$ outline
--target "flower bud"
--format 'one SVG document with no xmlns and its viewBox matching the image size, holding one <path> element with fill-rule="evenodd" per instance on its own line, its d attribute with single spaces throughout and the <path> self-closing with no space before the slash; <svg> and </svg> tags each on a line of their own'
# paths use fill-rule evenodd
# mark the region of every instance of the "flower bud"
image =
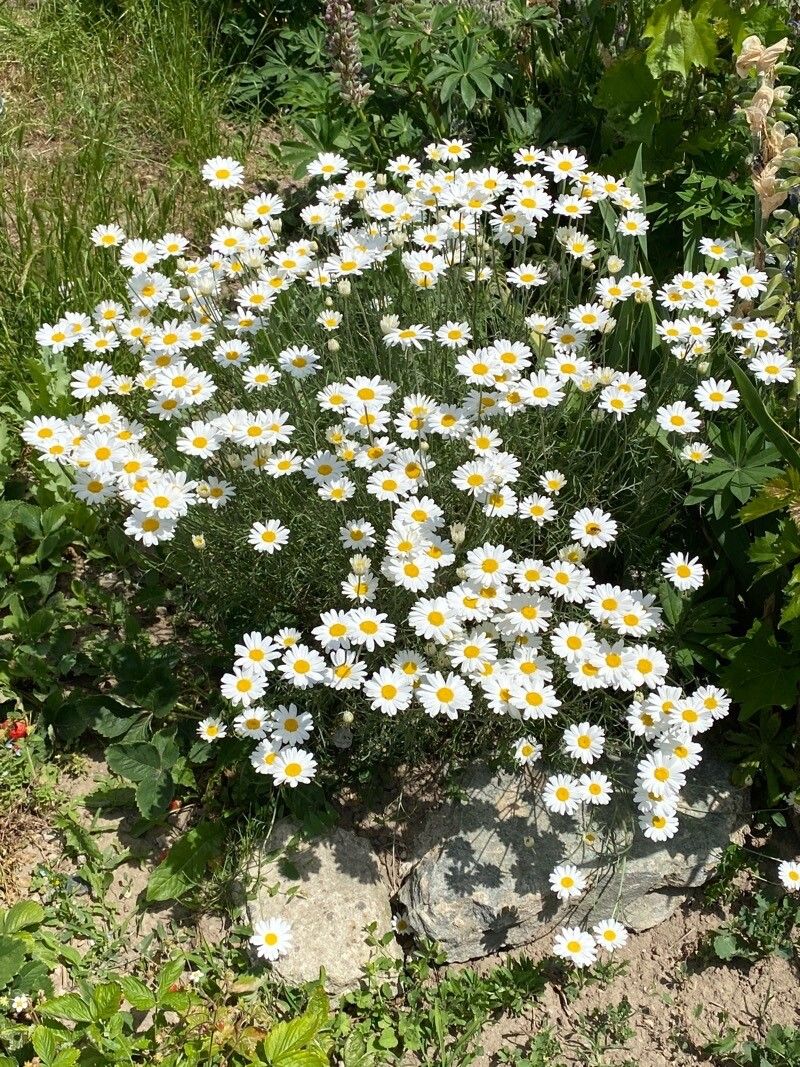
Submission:
<svg viewBox="0 0 800 1067">
<path fill-rule="evenodd" d="M 201 534 L 196 535 L 192 535 L 192 543 L 194 548 L 198 550 L 202 550 L 206 548 L 206 542 L 205 537 Z"/>
<path fill-rule="evenodd" d="M 369 557 L 359 554 L 351 556 L 349 562 L 353 573 L 359 576 L 363 576 L 370 572 L 371 564 Z"/>
<path fill-rule="evenodd" d="M 327 349 L 331 352 L 338 352 L 340 349 L 340 343 L 334 338 L 330 338 L 327 343 Z"/>
<path fill-rule="evenodd" d="M 462 523 L 453 523 L 449 528 L 450 537 L 454 545 L 457 547 L 464 543 L 466 532 L 466 526 Z"/>
<path fill-rule="evenodd" d="M 352 288 L 351 282 L 347 279 L 343 279 L 338 282 L 337 287 L 339 293 L 343 296 L 348 296 L 351 294 Z"/>
</svg>

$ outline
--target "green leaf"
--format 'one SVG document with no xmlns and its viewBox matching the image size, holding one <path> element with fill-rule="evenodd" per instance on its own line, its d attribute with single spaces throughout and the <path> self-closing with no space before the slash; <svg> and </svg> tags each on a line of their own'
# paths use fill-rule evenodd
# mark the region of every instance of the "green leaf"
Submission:
<svg viewBox="0 0 800 1067">
<path fill-rule="evenodd" d="M 168 994 L 170 986 L 177 982 L 183 974 L 185 967 L 185 959 L 181 956 L 166 963 L 158 975 L 157 998 L 159 1002 Z"/>
<path fill-rule="evenodd" d="M 9 985 L 17 976 L 25 960 L 25 947 L 23 942 L 18 938 L 7 936 L 0 936 L 0 990 Z"/>
<path fill-rule="evenodd" d="M 118 1012 L 122 1000 L 123 992 L 121 987 L 115 980 L 99 984 L 94 989 L 90 1008 L 93 1018 L 98 1021 L 108 1020 Z"/>
<path fill-rule="evenodd" d="M 60 1052 L 56 1058 L 52 1062 L 50 1067 L 72 1067 L 79 1062 L 81 1054 L 80 1050 L 76 1049 L 67 1049 Z"/>
<path fill-rule="evenodd" d="M 731 357 L 726 356 L 726 360 L 734 376 L 744 404 L 765 435 L 772 443 L 784 459 L 796 470 L 800 470 L 800 452 L 795 441 L 772 417 L 767 410 L 757 390 L 747 374 Z"/>
<path fill-rule="evenodd" d="M 759 710 L 776 706 L 791 707 L 796 700 L 800 678 L 800 656 L 787 651 L 777 643 L 774 633 L 764 623 L 756 622 L 742 643 L 736 650 L 732 662 L 721 672 L 720 683 L 730 691 L 733 699 L 741 705 L 740 720 L 745 721 Z"/>
<path fill-rule="evenodd" d="M 770 496 L 765 494 L 759 494 L 748 502 L 739 512 L 739 518 L 742 523 L 752 522 L 785 507 L 785 501 L 774 496 Z"/>
<path fill-rule="evenodd" d="M 475 88 L 470 77 L 465 76 L 460 79 L 460 94 L 466 108 L 470 110 L 474 107 L 477 95 Z"/>
<path fill-rule="evenodd" d="M 25 962 L 13 981 L 13 987 L 17 992 L 29 994 L 33 998 L 41 992 L 47 995 L 52 995 L 53 989 L 49 974 L 48 966 L 41 960 L 33 959 Z"/>
<path fill-rule="evenodd" d="M 631 49 L 625 52 L 606 69 L 599 81 L 594 101 L 597 106 L 609 112 L 622 112 L 630 114 L 652 99 L 657 84 L 647 65 L 644 51 Z"/>
<path fill-rule="evenodd" d="M 720 960 L 729 960 L 738 955 L 739 946 L 737 939 L 731 934 L 726 932 L 719 934 L 714 938 L 713 945 L 715 953 Z"/>
<path fill-rule="evenodd" d="M 42 1025 L 37 1025 L 34 1029 L 31 1035 L 31 1042 L 36 1055 L 43 1061 L 45 1065 L 49 1065 L 54 1058 L 58 1050 L 58 1039 L 56 1035 L 53 1031 Z"/>
<path fill-rule="evenodd" d="M 174 795 L 174 787 L 170 775 L 163 774 L 156 777 L 146 778 L 138 784 L 135 796 L 137 807 L 145 819 L 151 820 L 165 813 Z"/>
<path fill-rule="evenodd" d="M 121 777 L 137 782 L 153 776 L 153 772 L 159 772 L 162 768 L 161 756 L 157 748 L 151 742 L 138 742 L 126 745 L 118 744 L 108 746 L 105 753 L 106 761 L 111 771 Z"/>
<path fill-rule="evenodd" d="M 118 808 L 129 808 L 135 801 L 135 789 L 111 785 L 107 786 L 101 785 L 91 793 L 86 795 L 83 799 L 83 806 L 90 810 L 102 810 Z"/>
<path fill-rule="evenodd" d="M 274 1027 L 264 1042 L 263 1047 L 265 1056 L 274 1067 L 316 1067 L 321 1053 L 308 1047 L 314 1042 L 321 1029 L 328 1022 L 329 1008 L 327 998 L 321 987 L 317 986 L 303 1015 L 289 1022 L 281 1023 Z M 327 1059 L 323 1058 L 321 1062 L 325 1064 Z"/>
<path fill-rule="evenodd" d="M 650 41 L 645 53 L 647 66 L 656 78 L 662 78 L 667 72 L 675 72 L 686 78 L 693 66 L 708 68 L 717 56 L 717 36 L 706 15 L 695 5 L 688 11 L 683 5 L 682 0 L 665 0 L 652 10 L 642 35 Z"/>
<path fill-rule="evenodd" d="M 37 926 L 43 922 L 45 915 L 44 909 L 39 903 L 32 901 L 20 901 L 15 904 L 5 913 L 0 913 L 0 934 L 12 934 L 24 929 Z"/>
<path fill-rule="evenodd" d="M 206 821 L 200 823 L 185 834 L 173 845 L 166 857 L 151 875 L 147 887 L 146 898 L 149 902 L 179 899 L 200 883 L 209 863 L 220 851 L 226 833 L 222 824 Z"/>
<path fill-rule="evenodd" d="M 38 1010 L 43 1016 L 78 1022 L 92 1023 L 93 1017 L 89 1005 L 76 993 L 68 993 L 42 1004 Z"/>
<path fill-rule="evenodd" d="M 130 975 L 126 975 L 116 979 L 126 1000 L 136 1011 L 147 1011 L 154 1007 L 156 1001 L 154 995 L 140 979 Z"/>
<path fill-rule="evenodd" d="M 294 1052 L 290 1052 L 283 1055 L 277 1060 L 273 1061 L 276 1067 L 311 1067 L 329 1067 L 330 1062 L 328 1056 L 321 1052 L 312 1050 L 302 1050 Z"/>
</svg>

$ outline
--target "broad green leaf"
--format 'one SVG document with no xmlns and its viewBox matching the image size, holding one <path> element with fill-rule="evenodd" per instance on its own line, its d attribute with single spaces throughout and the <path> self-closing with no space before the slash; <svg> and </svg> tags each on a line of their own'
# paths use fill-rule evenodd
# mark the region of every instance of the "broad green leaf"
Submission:
<svg viewBox="0 0 800 1067">
<path fill-rule="evenodd" d="M 46 1002 L 39 1007 L 39 1012 L 46 1017 L 50 1017 L 72 1021 L 90 1023 L 93 1019 L 89 1005 L 76 993 L 68 993 Z"/>
<path fill-rule="evenodd" d="M 57 1036 L 53 1031 L 42 1025 L 37 1025 L 34 1029 L 31 1035 L 31 1043 L 38 1057 L 48 1066 L 54 1058 L 58 1050 L 59 1041 Z"/>
<path fill-rule="evenodd" d="M 785 502 L 779 498 L 763 494 L 759 494 L 748 502 L 739 513 L 739 518 L 742 523 L 748 523 L 763 517 L 776 511 L 781 510 L 785 507 Z"/>
<path fill-rule="evenodd" d="M 53 989 L 48 967 L 42 960 L 32 959 L 23 964 L 13 981 L 12 986 L 18 992 L 28 994 L 34 999 L 41 992 L 47 995 L 52 995 Z"/>
<path fill-rule="evenodd" d="M 730 693 L 734 701 L 741 705 L 740 721 L 746 721 L 759 710 L 774 707 L 792 707 L 796 701 L 800 682 L 800 655 L 788 651 L 778 644 L 774 635 L 766 625 L 757 621 L 736 651 L 731 663 L 721 673 L 720 682 Z"/>
<path fill-rule="evenodd" d="M 174 795 L 174 787 L 170 774 L 158 774 L 160 775 L 147 778 L 138 783 L 135 796 L 137 807 L 145 819 L 152 820 L 165 813 Z"/>
<path fill-rule="evenodd" d="M 61 1051 L 52 1062 L 50 1067 L 75 1067 L 79 1060 L 81 1055 L 80 1050 L 71 1048 Z"/>
<path fill-rule="evenodd" d="M 732 934 L 726 932 L 717 935 L 714 939 L 713 945 L 715 953 L 720 960 L 729 960 L 735 957 L 738 953 L 738 943 L 736 939 Z"/>
<path fill-rule="evenodd" d="M 36 926 L 43 922 L 45 915 L 44 910 L 40 904 L 34 901 L 20 901 L 15 904 L 5 913 L 0 913 L 0 934 L 12 934 L 24 929 Z"/>
<path fill-rule="evenodd" d="M 18 937 L 0 936 L 0 991 L 8 986 L 17 976 L 23 965 L 25 958 L 25 945 Z"/>
<path fill-rule="evenodd" d="M 665 0 L 652 10 L 642 35 L 650 41 L 645 53 L 647 66 L 655 77 L 662 78 L 667 72 L 675 72 L 686 78 L 693 67 L 707 68 L 717 56 L 717 37 L 713 27 L 705 14 L 694 5 L 688 11 L 683 5 L 682 0 Z"/>
<path fill-rule="evenodd" d="M 219 824 L 206 821 L 199 824 L 182 836 L 172 847 L 166 857 L 150 876 L 146 896 L 149 902 L 178 899 L 200 883 L 209 863 L 219 853 L 225 834 L 224 828 Z"/>
<path fill-rule="evenodd" d="M 140 979 L 130 975 L 126 975 L 116 979 L 126 1000 L 136 1011 L 149 1011 L 156 1003 L 154 995 Z"/>
<path fill-rule="evenodd" d="M 94 1020 L 108 1020 L 118 1011 L 122 1000 L 123 992 L 121 987 L 115 980 L 98 984 L 94 989 L 90 1009 Z"/>
<path fill-rule="evenodd" d="M 274 1061 L 275 1067 L 329 1067 L 330 1062 L 329 1057 L 322 1052 L 308 1049 L 284 1054 Z"/>
<path fill-rule="evenodd" d="M 139 783 L 162 769 L 162 763 L 161 756 L 157 748 L 151 742 L 138 742 L 126 745 L 118 744 L 108 746 L 105 753 L 107 763 L 111 771 L 119 776 Z"/>
<path fill-rule="evenodd" d="M 619 56 L 605 71 L 599 81 L 594 101 L 597 106 L 607 111 L 615 112 L 632 113 L 652 99 L 656 85 L 655 79 L 648 68 L 643 51 L 631 49 Z"/>
</svg>

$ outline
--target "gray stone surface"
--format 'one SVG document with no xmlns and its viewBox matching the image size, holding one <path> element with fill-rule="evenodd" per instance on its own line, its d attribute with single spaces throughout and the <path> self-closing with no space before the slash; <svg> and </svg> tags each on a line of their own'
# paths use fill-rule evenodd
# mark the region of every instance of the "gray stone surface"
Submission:
<svg viewBox="0 0 800 1067">
<path fill-rule="evenodd" d="M 312 841 L 298 841 L 296 827 L 289 819 L 276 825 L 268 841 L 253 857 L 249 867 L 246 907 L 250 924 L 277 915 L 291 922 L 295 946 L 289 954 L 272 965 L 276 973 L 290 984 L 317 980 L 322 966 L 327 974 L 326 989 L 334 996 L 357 987 L 362 970 L 374 952 L 365 942 L 365 928 L 374 922 L 378 938 L 391 929 L 391 915 L 388 891 L 381 878 L 378 862 L 370 844 L 349 831 L 338 828 Z M 385 955 L 399 957 L 400 951 L 394 939 L 380 951 Z"/>
<path fill-rule="evenodd" d="M 683 793 L 678 834 L 666 843 L 654 844 L 633 828 L 634 814 L 629 792 L 606 808 L 593 808 L 597 843 L 586 842 L 581 824 L 570 817 L 549 814 L 541 801 L 542 771 L 535 775 L 496 773 L 479 766 L 466 775 L 463 803 L 452 803 L 431 814 L 416 843 L 417 862 L 399 892 L 414 931 L 439 942 L 450 961 L 464 961 L 546 938 L 560 925 L 596 922 L 613 914 L 634 931 L 645 930 L 663 921 L 679 906 L 690 888 L 704 884 L 732 836 L 744 825 L 745 794 L 731 787 L 725 767 L 709 759 L 691 772 Z M 549 875 L 555 866 L 566 861 L 590 872 L 590 888 L 578 901 L 560 902 L 549 887 Z"/>
</svg>

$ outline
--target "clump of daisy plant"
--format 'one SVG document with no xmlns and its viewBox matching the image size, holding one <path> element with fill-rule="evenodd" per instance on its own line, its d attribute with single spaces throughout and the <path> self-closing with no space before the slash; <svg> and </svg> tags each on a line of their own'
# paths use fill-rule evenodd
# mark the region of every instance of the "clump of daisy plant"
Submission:
<svg viewBox="0 0 800 1067">
<path fill-rule="evenodd" d="M 148 552 L 162 552 L 215 618 L 249 618 L 219 685 L 225 712 L 202 719 L 197 732 L 209 744 L 236 742 L 254 774 L 280 788 L 302 788 L 325 768 L 314 747 L 333 705 L 347 724 L 432 719 L 443 734 L 458 720 L 495 723 L 496 746 L 531 780 L 554 819 L 580 819 L 590 833 L 597 810 L 625 797 L 633 832 L 662 843 L 680 831 L 681 793 L 703 756 L 702 737 L 729 710 L 729 697 L 718 686 L 677 684 L 658 589 L 664 579 L 687 597 L 704 582 L 704 564 L 681 545 L 625 569 L 638 540 L 626 527 L 656 509 L 671 511 L 682 472 L 713 457 L 709 427 L 726 421 L 741 402 L 726 360 L 740 362 L 760 389 L 782 388 L 796 373 L 779 324 L 751 312 L 768 279 L 745 251 L 712 236 L 698 246 L 703 268 L 659 282 L 648 274 L 646 205 L 629 182 L 592 171 L 581 154 L 567 147 L 518 151 L 506 168 L 470 166 L 469 144 L 453 139 L 427 147 L 421 159 L 398 155 L 383 174 L 354 168 L 337 153 L 324 153 L 310 165 L 311 193 L 296 214 L 273 192 L 248 190 L 239 161 L 218 157 L 205 163 L 202 175 L 229 208 L 203 248 L 175 232 L 150 238 L 128 235 L 115 223 L 99 225 L 90 235 L 100 255 L 117 256 L 125 284 L 94 307 L 72 311 L 37 331 L 38 343 L 69 366 L 74 415 L 31 417 L 22 436 L 41 458 L 67 470 L 73 492 Z M 555 953 L 581 966 L 625 943 L 625 928 L 611 917 L 590 930 L 564 928 Z M 564 900 L 590 889 L 590 877 L 565 859 L 552 873 L 553 890 Z M 288 928 L 272 919 L 255 931 L 258 952 L 270 959 L 291 943 Z M 291 612 L 296 625 L 266 625 L 274 602 Z"/>
</svg>

